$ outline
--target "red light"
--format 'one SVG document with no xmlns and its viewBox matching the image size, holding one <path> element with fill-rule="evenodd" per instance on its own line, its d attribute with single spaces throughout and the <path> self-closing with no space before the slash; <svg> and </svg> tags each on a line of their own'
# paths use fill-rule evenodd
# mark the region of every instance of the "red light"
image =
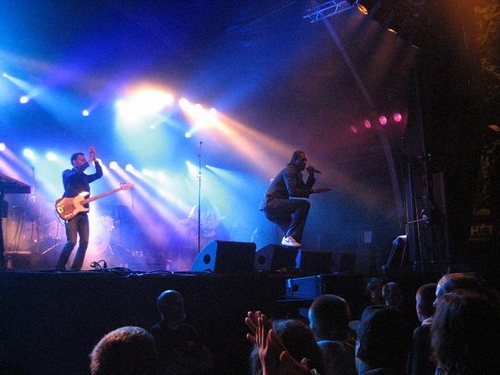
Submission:
<svg viewBox="0 0 500 375">
<path fill-rule="evenodd" d="M 382 115 L 382 116 L 379 117 L 379 123 L 382 125 L 386 125 L 387 123 L 387 117 L 386 117 Z"/>
<path fill-rule="evenodd" d="M 399 121 L 400 123 L 402 119 L 402 115 L 399 113 L 394 113 L 393 117 L 395 122 L 399 123 Z"/>
<path fill-rule="evenodd" d="M 364 125 L 367 129 L 371 128 L 371 122 L 368 120 L 364 120 Z"/>
</svg>

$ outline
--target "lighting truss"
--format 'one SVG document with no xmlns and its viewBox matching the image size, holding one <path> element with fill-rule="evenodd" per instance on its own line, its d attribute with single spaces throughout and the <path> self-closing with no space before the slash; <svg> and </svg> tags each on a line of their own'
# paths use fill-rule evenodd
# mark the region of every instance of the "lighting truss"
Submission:
<svg viewBox="0 0 500 375">
<path fill-rule="evenodd" d="M 319 21 L 331 16 L 338 14 L 347 10 L 352 9 L 352 4 L 345 0 L 341 1 L 332 0 L 316 6 L 313 8 L 307 10 L 307 14 L 302 17 L 304 18 L 308 18 L 312 24 Z"/>
</svg>

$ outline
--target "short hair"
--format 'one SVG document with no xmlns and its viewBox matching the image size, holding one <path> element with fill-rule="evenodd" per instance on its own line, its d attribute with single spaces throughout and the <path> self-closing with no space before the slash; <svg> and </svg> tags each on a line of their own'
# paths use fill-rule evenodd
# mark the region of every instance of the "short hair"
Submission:
<svg viewBox="0 0 500 375">
<path fill-rule="evenodd" d="M 305 152 L 300 150 L 297 150 L 293 152 L 290 162 L 292 164 L 294 164 L 298 159 L 303 158 L 306 154 Z"/>
<path fill-rule="evenodd" d="M 395 282 L 389 282 L 383 286 L 382 291 L 382 295 L 387 305 L 396 307 L 401 305 L 403 301 L 403 295 L 400 285 Z"/>
<path fill-rule="evenodd" d="M 351 312 L 348 304 L 342 297 L 332 294 L 324 294 L 316 298 L 311 305 L 309 310 L 314 330 L 321 336 L 329 336 L 338 339 L 346 339 L 349 335 L 349 323 L 351 320 Z"/>
<path fill-rule="evenodd" d="M 500 358 L 497 353 L 500 345 L 500 311 L 497 305 L 485 295 L 472 290 L 459 289 L 442 296 L 434 314 L 431 327 L 432 339 L 432 345 L 436 358 L 439 362 L 439 368 L 444 371 L 455 374 L 497 374 L 500 367 Z"/>
<path fill-rule="evenodd" d="M 457 272 L 443 275 L 438 282 L 438 285 L 440 285 L 445 293 L 448 293 L 454 290 L 463 289 L 474 290 L 478 290 L 480 287 L 480 283 L 477 277 L 472 274 L 468 273 Z"/>
<path fill-rule="evenodd" d="M 382 288 L 384 284 L 384 281 L 381 279 L 376 277 L 372 277 L 368 282 L 366 286 L 366 291 L 368 295 L 372 294 L 370 293 L 376 290 L 377 286 L 379 286 L 379 284 Z"/>
<path fill-rule="evenodd" d="M 371 367 L 385 367 L 393 369 L 400 369 L 404 367 L 410 347 L 412 337 L 411 332 L 400 312 L 396 308 L 379 305 L 373 305 L 366 308 L 363 312 L 357 332 L 359 343 L 359 350 L 358 357 L 365 362 Z"/>
<path fill-rule="evenodd" d="M 178 291 L 174 290 L 166 290 L 157 297 L 156 304 L 158 311 L 162 315 L 163 319 L 167 320 L 171 322 L 181 322 L 185 319 L 184 300 L 182 296 Z"/>
<path fill-rule="evenodd" d="M 76 152 L 78 153 L 75 153 L 71 156 L 70 161 L 73 166 L 73 163 L 78 157 L 79 156 L 81 155 L 84 156 L 84 154 L 80 152 Z"/>
<path fill-rule="evenodd" d="M 441 291 L 440 295 L 454 291 L 463 289 L 472 291 L 484 295 L 492 302 L 500 306 L 500 297 L 495 287 L 481 276 L 475 273 L 463 273 L 459 272 L 444 275 L 438 282 L 438 287 L 441 287 Z"/>
<path fill-rule="evenodd" d="M 103 336 L 93 349 L 90 355 L 90 369 L 92 375 L 156 375 L 158 367 L 158 356 L 155 345 L 153 336 L 143 328 L 135 326 L 125 326 L 114 330 Z"/>
<path fill-rule="evenodd" d="M 428 283 L 420 286 L 416 293 L 416 301 L 422 312 L 426 317 L 432 316 L 434 314 L 435 308 L 434 304 L 437 285 L 436 283 Z"/>
</svg>

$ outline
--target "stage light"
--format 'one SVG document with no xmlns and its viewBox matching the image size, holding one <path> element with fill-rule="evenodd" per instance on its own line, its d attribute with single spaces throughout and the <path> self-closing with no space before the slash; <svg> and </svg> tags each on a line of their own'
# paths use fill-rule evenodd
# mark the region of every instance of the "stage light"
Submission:
<svg viewBox="0 0 500 375">
<path fill-rule="evenodd" d="M 400 26 L 396 20 L 391 20 L 386 26 L 388 31 L 395 34 L 398 34 L 398 29 Z"/>
<path fill-rule="evenodd" d="M 396 123 L 397 123 L 401 122 L 402 118 L 402 115 L 401 114 L 396 112 L 396 113 L 393 114 L 393 118 Z"/>
<path fill-rule="evenodd" d="M 128 164 L 125 166 L 125 170 L 128 172 L 134 172 L 135 169 L 132 164 Z"/>
<path fill-rule="evenodd" d="M 387 117 L 383 115 L 382 114 L 379 118 L 379 123 L 382 125 L 386 125 L 387 123 Z"/>
<path fill-rule="evenodd" d="M 4 142 L 0 142 L 0 152 L 2 152 L 6 150 L 7 148 L 6 144 Z"/>
<path fill-rule="evenodd" d="M 109 163 L 109 169 L 112 170 L 117 170 L 118 168 L 118 163 L 115 161 L 113 161 Z"/>
<path fill-rule="evenodd" d="M 58 159 L 56 154 L 52 152 L 47 152 L 46 155 L 46 159 L 50 161 L 57 161 L 57 159 Z"/>
<path fill-rule="evenodd" d="M 24 95 L 20 97 L 19 101 L 21 104 L 25 104 L 29 102 L 30 98 L 26 95 Z"/>
<path fill-rule="evenodd" d="M 349 0 L 349 2 L 353 7 L 355 4 L 359 11 L 366 15 L 367 15 L 373 11 L 378 4 L 380 2 L 377 0 Z"/>
<path fill-rule="evenodd" d="M 87 117 L 90 115 L 90 111 L 86 109 L 82 111 L 82 116 Z"/>
<path fill-rule="evenodd" d="M 34 159 L 35 157 L 35 156 L 34 152 L 30 149 L 25 149 L 23 150 L 23 154 L 26 158 L 30 159 Z"/>
<path fill-rule="evenodd" d="M 141 89 L 135 91 L 126 98 L 121 98 L 115 102 L 115 107 L 117 110 L 119 120 L 122 124 L 133 125 L 150 125 L 151 121 L 155 119 L 159 114 L 173 103 L 174 99 L 171 94 L 155 89 Z"/>
<path fill-rule="evenodd" d="M 185 98 L 181 98 L 180 100 L 179 98 L 178 104 L 181 109 L 184 109 L 188 107 L 189 105 L 189 101 Z"/>
<path fill-rule="evenodd" d="M 365 119 L 363 123 L 364 123 L 365 128 L 369 129 L 370 127 L 371 129 L 371 122 L 369 120 Z"/>
<path fill-rule="evenodd" d="M 352 125 L 350 128 L 352 133 L 356 134 L 358 133 L 358 129 L 356 127 Z"/>
</svg>

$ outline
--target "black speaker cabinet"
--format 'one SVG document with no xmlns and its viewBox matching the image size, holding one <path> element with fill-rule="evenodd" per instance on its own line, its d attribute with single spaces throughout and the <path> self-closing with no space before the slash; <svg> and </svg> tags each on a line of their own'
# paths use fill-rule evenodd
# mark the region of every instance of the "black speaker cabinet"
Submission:
<svg viewBox="0 0 500 375">
<path fill-rule="evenodd" d="M 329 274 L 333 272 L 334 264 L 333 259 L 333 255 L 331 251 L 313 251 L 301 250 L 297 258 L 297 263 L 300 264 L 300 268 L 303 274 Z"/>
<path fill-rule="evenodd" d="M 216 273 L 252 273 L 254 270 L 253 266 L 254 262 L 256 247 L 255 243 L 223 241 L 215 240 L 206 245 L 195 258 L 191 268 L 191 272 Z"/>
<path fill-rule="evenodd" d="M 275 244 L 270 244 L 256 251 L 254 266 L 256 271 L 263 272 L 275 272 L 279 270 L 285 269 L 290 271 L 296 269 L 296 258 L 298 253 L 298 249 L 286 246 Z"/>
</svg>

